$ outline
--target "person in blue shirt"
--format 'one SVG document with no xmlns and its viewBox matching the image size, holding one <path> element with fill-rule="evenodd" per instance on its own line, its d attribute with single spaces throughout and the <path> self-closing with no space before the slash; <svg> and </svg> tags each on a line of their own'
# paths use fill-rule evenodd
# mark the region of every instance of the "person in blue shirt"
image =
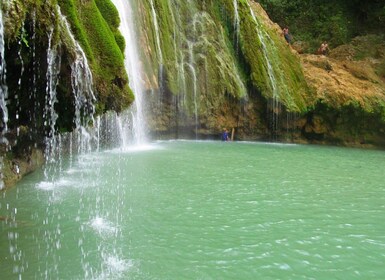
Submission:
<svg viewBox="0 0 385 280">
<path fill-rule="evenodd" d="M 229 141 L 229 137 L 228 132 L 226 128 L 224 128 L 222 133 L 221 140 L 224 141 Z"/>
</svg>

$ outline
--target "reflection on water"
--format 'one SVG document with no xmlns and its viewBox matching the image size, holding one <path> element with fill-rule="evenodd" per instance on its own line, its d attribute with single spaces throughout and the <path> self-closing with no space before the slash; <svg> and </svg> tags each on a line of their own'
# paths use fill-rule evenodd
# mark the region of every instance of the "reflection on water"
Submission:
<svg viewBox="0 0 385 280">
<path fill-rule="evenodd" d="M 47 182 L 42 171 L 26 177 L 17 187 L 2 194 L 0 201 L 1 233 L 0 242 L 0 275 L 5 279 L 21 278 L 26 279 L 283 279 L 380 279 L 384 277 L 385 247 L 384 229 L 385 199 L 384 173 L 381 169 L 385 159 L 385 152 L 326 147 L 256 143 L 179 141 L 165 141 L 138 148 L 115 149 L 79 156 L 75 162 L 64 162 L 60 178 Z"/>
</svg>

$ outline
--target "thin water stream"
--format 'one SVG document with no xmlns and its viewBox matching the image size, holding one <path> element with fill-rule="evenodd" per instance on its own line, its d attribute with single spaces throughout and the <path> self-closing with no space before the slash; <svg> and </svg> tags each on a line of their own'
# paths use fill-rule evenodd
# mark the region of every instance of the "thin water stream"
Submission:
<svg viewBox="0 0 385 280">
<path fill-rule="evenodd" d="M 6 100 L 8 97 L 8 88 L 6 84 L 6 72 L 5 51 L 4 28 L 3 18 L 3 14 L 1 4 L 0 7 L 0 112 L 2 117 L 0 125 L 2 126 L 0 128 L 3 135 L 7 132 L 8 114 L 8 112 Z M 0 143 L 4 140 L 0 139 Z M 3 137 L 1 134 L 1 138 Z"/>
<path fill-rule="evenodd" d="M 18 186 L 1 194 L 0 203 L 0 274 L 2 279 L 60 279 L 383 279 L 385 256 L 385 197 L 384 152 L 330 147 L 238 142 L 167 141 L 154 143 L 144 148 L 106 150 L 79 156 L 72 166 L 64 157 L 62 174 L 54 183 L 46 182 L 42 170 L 27 176 Z"/>
</svg>

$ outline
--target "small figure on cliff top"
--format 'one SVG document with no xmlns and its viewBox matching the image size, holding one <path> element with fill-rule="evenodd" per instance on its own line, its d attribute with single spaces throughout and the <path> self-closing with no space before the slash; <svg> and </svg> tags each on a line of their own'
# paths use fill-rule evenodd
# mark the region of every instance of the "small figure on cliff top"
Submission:
<svg viewBox="0 0 385 280">
<path fill-rule="evenodd" d="M 291 34 L 290 36 L 288 27 L 284 27 L 283 30 L 283 34 L 285 39 L 288 44 L 291 44 Z"/>
<path fill-rule="evenodd" d="M 327 55 L 329 51 L 329 47 L 327 42 L 325 41 L 324 41 L 319 48 L 317 52 L 320 55 Z"/>
<path fill-rule="evenodd" d="M 221 138 L 222 141 L 229 141 L 229 137 L 228 132 L 226 128 L 223 128 L 223 130 Z"/>
</svg>

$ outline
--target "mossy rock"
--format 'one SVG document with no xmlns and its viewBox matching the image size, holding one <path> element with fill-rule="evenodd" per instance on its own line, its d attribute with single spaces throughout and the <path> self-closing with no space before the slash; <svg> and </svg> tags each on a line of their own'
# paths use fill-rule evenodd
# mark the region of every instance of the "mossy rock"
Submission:
<svg viewBox="0 0 385 280">
<path fill-rule="evenodd" d="M 124 56 L 123 51 L 125 47 L 124 40 L 118 30 L 120 23 L 117 10 L 110 0 L 96 1 L 92 0 L 86 2 L 78 0 L 68 0 L 59 4 L 70 22 L 75 35 L 84 49 L 92 68 L 98 95 L 98 101 L 103 104 L 96 107 L 106 110 L 113 110 L 120 111 L 127 107 L 133 102 L 134 98 L 132 91 L 128 88 L 128 79 L 124 64 Z"/>
</svg>

